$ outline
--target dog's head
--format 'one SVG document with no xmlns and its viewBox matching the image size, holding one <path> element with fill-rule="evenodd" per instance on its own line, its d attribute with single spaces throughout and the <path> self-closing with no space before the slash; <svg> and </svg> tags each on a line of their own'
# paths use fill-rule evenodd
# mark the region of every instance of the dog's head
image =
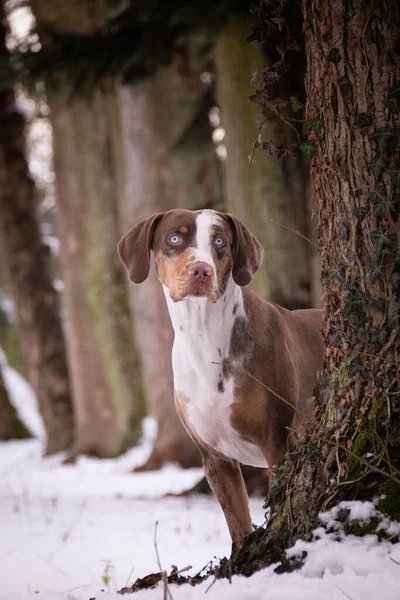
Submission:
<svg viewBox="0 0 400 600">
<path fill-rule="evenodd" d="M 243 286 L 249 283 L 262 262 L 263 248 L 247 228 L 234 216 L 211 210 L 191 211 L 183 209 L 176 209 L 163 213 L 157 213 L 138 223 L 121 239 L 118 245 L 119 255 L 128 272 L 130 280 L 137 284 L 143 282 L 148 276 L 150 264 L 150 250 L 154 251 L 157 273 L 160 280 L 168 289 L 171 297 L 175 302 L 181 301 L 188 297 L 206 297 L 209 302 L 216 303 L 224 292 L 230 273 L 238 285 Z"/>
</svg>

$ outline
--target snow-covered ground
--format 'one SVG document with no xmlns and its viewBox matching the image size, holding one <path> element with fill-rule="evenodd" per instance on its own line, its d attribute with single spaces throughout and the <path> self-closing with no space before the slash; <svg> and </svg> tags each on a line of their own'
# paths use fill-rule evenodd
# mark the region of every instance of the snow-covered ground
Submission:
<svg viewBox="0 0 400 600">
<path fill-rule="evenodd" d="M 0 443 L 0 600 L 23 600 L 35 597 L 50 600 L 117 600 L 116 590 L 158 569 L 154 540 L 155 524 L 158 520 L 157 545 L 162 567 L 169 571 L 172 564 L 184 569 L 189 563 L 193 574 L 215 557 L 221 557 L 230 553 L 230 540 L 221 510 L 215 499 L 201 496 L 175 497 L 166 495 L 188 489 L 203 476 L 200 469 L 184 471 L 172 465 L 154 473 L 130 473 L 131 469 L 147 460 L 154 434 L 154 422 L 146 419 L 142 444 L 116 460 L 99 460 L 81 457 L 75 465 L 62 465 L 62 456 L 41 459 L 43 431 L 30 387 L 10 367 L 3 367 L 6 384 L 13 396 L 13 401 L 37 436 L 30 441 Z M 345 600 L 400 600 L 400 545 L 381 542 L 373 535 L 362 538 L 344 537 L 339 532 L 329 534 L 321 527 L 316 533 L 316 540 L 308 545 L 300 540 L 290 554 L 307 552 L 307 558 L 301 570 L 290 574 L 276 575 L 273 566 L 249 578 L 234 577 L 231 585 L 226 581 L 206 581 L 196 588 L 168 586 L 173 600 L 198 600 L 207 592 L 206 599 L 261 600 Z M 355 515 L 367 520 L 374 511 L 373 505 L 354 503 L 349 506 Z M 261 499 L 250 499 L 253 522 L 262 525 L 264 518 Z M 142 591 L 132 597 L 163 600 L 163 588 L 159 587 L 153 590 Z M 335 516 L 335 510 L 322 516 L 325 523 L 331 523 Z"/>
</svg>

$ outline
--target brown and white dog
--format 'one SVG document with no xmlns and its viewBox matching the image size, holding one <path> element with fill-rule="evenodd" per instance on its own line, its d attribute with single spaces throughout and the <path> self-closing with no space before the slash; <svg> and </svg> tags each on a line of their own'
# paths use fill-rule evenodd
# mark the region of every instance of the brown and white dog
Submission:
<svg viewBox="0 0 400 600">
<path fill-rule="evenodd" d="M 263 260 L 263 248 L 247 228 L 233 216 L 211 210 L 192 211 L 178 209 L 155 214 L 137 224 L 119 242 L 118 251 L 132 281 L 138 284 L 147 278 L 150 265 L 150 249 L 154 251 L 157 274 L 163 286 L 175 335 L 172 357 L 176 408 L 185 427 L 200 449 L 207 479 L 224 512 L 234 546 L 241 547 L 244 536 L 252 531 L 247 495 L 239 464 L 271 468 L 277 465 L 296 438 L 296 430 L 310 413 L 312 395 L 322 363 L 323 351 L 320 310 L 302 310 L 290 311 L 265 301 L 245 287 L 252 279 Z"/>
</svg>

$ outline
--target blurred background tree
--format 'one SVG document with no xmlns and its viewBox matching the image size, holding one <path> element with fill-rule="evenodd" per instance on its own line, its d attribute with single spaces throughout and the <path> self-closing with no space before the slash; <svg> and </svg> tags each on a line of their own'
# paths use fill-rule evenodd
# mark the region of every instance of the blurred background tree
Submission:
<svg viewBox="0 0 400 600">
<path fill-rule="evenodd" d="M 151 213 L 177 207 L 199 209 L 204 207 L 235 212 L 256 234 L 266 249 L 264 265 L 253 285 L 265 298 L 293 308 L 319 305 L 318 260 L 314 246 L 285 227 L 312 238 L 307 164 L 300 154 L 295 161 L 282 150 L 297 143 L 301 125 L 292 109 L 304 102 L 304 60 L 297 59 L 295 75 L 274 84 L 284 98 L 293 98 L 289 113 L 286 107 L 267 124 L 260 114 L 257 98 L 258 73 L 279 59 L 273 35 L 263 46 L 245 41 L 252 29 L 249 1 L 231 0 L 163 3 L 158 0 L 120 2 L 99 0 L 32 0 L 30 5 L 36 20 L 34 46 L 24 43 L 12 51 L 12 59 L 0 63 L 5 80 L 25 85 L 35 98 L 43 82 L 53 130 L 57 228 L 60 244 L 59 276 L 64 285 L 65 332 L 75 423 L 71 454 L 90 453 L 103 457 L 116 455 L 137 441 L 142 417 L 148 412 L 157 419 L 158 431 L 151 456 L 143 469 L 157 468 L 172 460 L 186 467 L 199 464 L 199 455 L 174 412 L 170 353 L 173 335 L 161 288 L 153 271 L 142 286 L 128 285 L 116 255 L 116 243 L 127 229 Z M 9 12 L 18 5 L 17 1 L 4 4 Z M 290 129 L 283 122 L 281 116 L 292 118 Z"/>
<path fill-rule="evenodd" d="M 74 434 L 69 376 L 57 293 L 53 285 L 50 268 L 49 249 L 42 241 L 37 213 L 35 186 L 29 174 L 25 156 L 25 141 L 24 137 L 25 119 L 22 113 L 16 109 L 13 89 L 6 87 L 0 91 L 0 227 L 5 268 L 14 303 L 18 331 L 30 381 L 37 395 L 40 410 L 47 433 L 46 453 L 51 454 L 68 449 L 73 442 Z M 3 59 L 8 57 L 5 39 L 4 11 L 0 6 L 0 55 Z M 12 411 L 8 407 L 8 429 L 12 428 Z M 3 390 L 3 415 L 7 401 Z"/>
</svg>

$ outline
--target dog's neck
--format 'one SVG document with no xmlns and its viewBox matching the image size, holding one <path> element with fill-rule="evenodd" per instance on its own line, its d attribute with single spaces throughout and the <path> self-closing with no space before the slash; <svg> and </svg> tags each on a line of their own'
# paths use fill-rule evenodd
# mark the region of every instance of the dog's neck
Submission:
<svg viewBox="0 0 400 600">
<path fill-rule="evenodd" d="M 236 319 L 245 317 L 242 289 L 233 280 L 231 275 L 224 293 L 216 303 L 209 303 L 205 297 L 190 297 L 176 303 L 170 298 L 168 289 L 164 287 L 168 308 L 175 334 L 174 353 L 179 353 L 181 360 L 188 360 L 201 378 L 206 380 L 214 386 L 214 374 L 216 378 L 220 370 L 219 366 L 228 358 L 233 325 Z"/>
</svg>

